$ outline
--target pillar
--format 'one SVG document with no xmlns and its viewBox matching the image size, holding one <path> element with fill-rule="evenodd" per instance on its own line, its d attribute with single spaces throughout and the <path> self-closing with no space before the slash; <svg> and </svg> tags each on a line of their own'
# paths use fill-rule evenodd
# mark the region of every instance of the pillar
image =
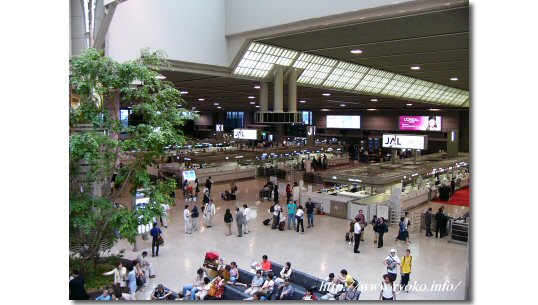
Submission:
<svg viewBox="0 0 538 305">
<path fill-rule="evenodd" d="M 85 24 L 84 10 L 83 5 L 86 3 L 79 0 L 71 0 L 70 3 L 70 56 L 80 55 L 84 50 L 88 48 L 87 43 Z"/>
<path fill-rule="evenodd" d="M 283 112 L 283 69 L 281 66 L 277 66 L 275 70 L 274 79 L 274 103 L 273 112 Z"/>
<path fill-rule="evenodd" d="M 266 82 L 261 82 L 260 85 L 260 112 L 265 113 L 263 112 L 268 112 L 268 83 Z"/>
<path fill-rule="evenodd" d="M 288 87 L 288 112 L 296 112 L 297 110 L 297 87 L 296 83 L 297 79 L 297 70 L 292 68 L 289 74 Z"/>
</svg>

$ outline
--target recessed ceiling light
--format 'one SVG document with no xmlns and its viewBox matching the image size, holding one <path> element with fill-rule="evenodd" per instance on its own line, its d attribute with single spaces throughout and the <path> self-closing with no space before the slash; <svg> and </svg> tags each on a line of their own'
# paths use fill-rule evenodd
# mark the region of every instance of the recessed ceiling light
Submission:
<svg viewBox="0 0 538 305">
<path fill-rule="evenodd" d="M 322 109 L 320 110 L 326 112 L 327 111 L 331 111 L 328 109 Z"/>
<path fill-rule="evenodd" d="M 248 99 L 255 99 L 255 96 L 248 96 Z"/>
<path fill-rule="evenodd" d="M 261 106 L 257 105 L 254 107 L 258 108 Z"/>
<path fill-rule="evenodd" d="M 439 111 L 439 109 L 437 109 L 431 108 L 430 111 Z"/>
<path fill-rule="evenodd" d="M 302 103 L 306 103 L 306 101 L 305 100 L 301 100 L 298 102 Z"/>
<path fill-rule="evenodd" d="M 345 107 L 347 105 L 343 104 L 340 104 L 341 107 Z"/>
<path fill-rule="evenodd" d="M 254 105 L 256 103 L 254 102 L 250 102 L 251 105 Z"/>
<path fill-rule="evenodd" d="M 220 104 L 218 103 L 214 103 L 215 106 L 218 106 Z"/>
<path fill-rule="evenodd" d="M 363 52 L 361 51 L 363 50 L 357 49 L 349 51 L 354 54 L 360 54 Z"/>
<path fill-rule="evenodd" d="M 329 96 L 332 94 L 328 93 L 324 93 L 321 95 L 325 96 Z"/>
<path fill-rule="evenodd" d="M 219 106 L 216 108 L 220 109 L 223 107 Z"/>
<path fill-rule="evenodd" d="M 204 98 L 200 98 L 197 100 L 201 101 L 205 101 L 205 99 Z"/>
<path fill-rule="evenodd" d="M 377 99 L 371 99 L 372 102 L 377 102 L 379 100 Z"/>
<path fill-rule="evenodd" d="M 412 105 L 411 103 L 409 103 L 405 105 L 409 106 L 413 106 Z"/>
<path fill-rule="evenodd" d="M 369 109 L 366 110 L 368 111 L 375 111 L 378 109 L 371 108 Z"/>
<path fill-rule="evenodd" d="M 411 69 L 414 70 L 420 70 L 420 67 L 418 66 L 412 66 Z"/>
<path fill-rule="evenodd" d="M 260 89 L 260 87 L 261 86 L 257 85 L 253 87 L 256 89 Z"/>
<path fill-rule="evenodd" d="M 452 81 L 458 81 L 458 78 L 457 77 L 453 77 L 449 79 Z"/>
<path fill-rule="evenodd" d="M 180 91 L 181 94 L 188 94 L 188 91 L 184 90 Z"/>
</svg>

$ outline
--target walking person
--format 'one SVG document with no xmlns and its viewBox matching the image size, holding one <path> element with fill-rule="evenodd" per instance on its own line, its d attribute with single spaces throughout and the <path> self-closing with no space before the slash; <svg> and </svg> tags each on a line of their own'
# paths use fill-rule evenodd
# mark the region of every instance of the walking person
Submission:
<svg viewBox="0 0 538 305">
<path fill-rule="evenodd" d="M 251 214 L 251 209 L 245 204 L 244 203 L 243 208 L 244 219 L 243 226 L 244 234 L 248 234 L 249 232 L 249 225 Z"/>
<path fill-rule="evenodd" d="M 150 235 L 152 236 L 152 257 L 157 256 L 158 256 L 159 248 L 159 244 L 158 239 L 160 235 L 162 232 L 159 227 L 158 227 L 156 222 L 153 223 L 153 227 L 150 231 Z"/>
<path fill-rule="evenodd" d="M 279 200 L 279 192 L 278 185 L 274 185 L 273 192 L 274 192 L 273 197 L 274 202 L 277 203 Z"/>
<path fill-rule="evenodd" d="M 232 235 L 231 226 L 231 225 L 233 221 L 233 217 L 229 208 L 227 208 L 225 213 L 224 216 L 224 221 L 228 230 L 228 234 L 225 235 L 227 236 Z"/>
<path fill-rule="evenodd" d="M 391 277 L 392 281 L 395 281 L 397 277 L 398 267 L 401 263 L 402 262 L 400 260 L 396 254 L 396 250 L 395 249 L 391 249 L 389 254 L 385 259 L 383 262 L 387 269 L 387 274 Z"/>
<path fill-rule="evenodd" d="M 359 218 L 355 218 L 356 221 L 354 225 L 354 253 L 360 253 L 359 248 L 359 244 L 360 246 L 362 228 L 359 221 L 361 220 Z"/>
<path fill-rule="evenodd" d="M 400 292 L 402 289 L 409 293 L 409 282 L 412 265 L 412 257 L 410 254 L 410 249 L 407 249 L 404 256 L 402 257 L 401 262 L 401 273 Z"/>
<path fill-rule="evenodd" d="M 236 217 L 235 217 L 238 230 L 238 237 L 242 237 L 243 228 L 242 227 L 244 220 L 243 221 L 244 217 L 243 213 L 238 206 L 237 208 L 236 206 Z"/>
<path fill-rule="evenodd" d="M 426 236 L 428 237 L 433 236 L 431 229 L 432 217 L 432 209 L 431 207 L 426 211 L 425 216 Z"/>
<path fill-rule="evenodd" d="M 411 223 L 409 219 L 409 212 L 405 212 L 404 217 L 404 222 L 406 234 L 406 243 L 409 245 L 411 242 L 409 235 L 409 228 L 411 225 Z"/>
<path fill-rule="evenodd" d="M 192 227 L 191 220 L 191 213 L 189 209 L 189 205 L 185 205 L 184 214 L 184 219 L 185 233 L 190 234 L 191 234 L 191 225 Z"/>
<path fill-rule="evenodd" d="M 195 202 L 191 211 L 191 215 L 192 229 L 193 231 L 197 231 L 198 227 L 198 221 L 199 213 L 198 208 Z"/>
<path fill-rule="evenodd" d="M 299 206 L 295 215 L 295 219 L 297 220 L 296 231 L 297 232 L 299 232 L 299 227 L 301 227 L 301 233 L 304 234 L 304 211 L 302 206 Z"/>
<path fill-rule="evenodd" d="M 378 220 L 377 231 L 378 235 L 378 239 L 377 248 L 379 248 L 383 247 L 383 235 L 388 232 L 388 227 L 383 217 L 380 217 Z"/>
<path fill-rule="evenodd" d="M 281 209 L 281 208 L 277 201 L 272 208 L 273 221 L 271 229 L 276 229 L 279 224 Z"/>
<path fill-rule="evenodd" d="M 210 195 L 210 193 L 213 182 L 211 179 L 211 176 L 210 176 L 206 179 L 205 186 L 208 190 L 208 195 Z"/>
<path fill-rule="evenodd" d="M 314 225 L 314 213 L 315 203 L 312 202 L 310 197 L 309 197 L 305 206 L 306 207 L 307 221 L 307 228 L 313 227 Z"/>
<path fill-rule="evenodd" d="M 391 278 L 387 273 L 383 277 L 383 281 L 381 285 L 381 288 L 379 300 L 396 300 L 396 296 L 395 289 L 393 284 L 393 280 Z"/>
<path fill-rule="evenodd" d="M 293 228 L 294 230 L 296 226 L 295 221 L 295 217 L 297 208 L 297 204 L 294 202 L 289 202 L 287 205 L 288 213 L 288 217 L 287 222 L 288 230 L 291 230 L 291 224 L 293 224 Z"/>
<path fill-rule="evenodd" d="M 374 244 L 376 244 L 378 240 L 378 236 L 379 236 L 377 231 L 377 227 L 379 224 L 379 218 L 378 220 L 377 215 L 374 215 L 371 222 L 373 228 L 374 234 Z"/>
<path fill-rule="evenodd" d="M 290 185 L 291 184 L 287 184 L 286 189 L 286 203 L 289 203 L 291 198 L 292 198 L 292 189 Z"/>
</svg>

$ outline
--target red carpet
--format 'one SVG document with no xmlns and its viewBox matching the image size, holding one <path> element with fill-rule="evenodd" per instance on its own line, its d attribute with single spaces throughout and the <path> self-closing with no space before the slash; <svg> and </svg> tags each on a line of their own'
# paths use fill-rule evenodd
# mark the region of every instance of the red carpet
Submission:
<svg viewBox="0 0 538 305">
<path fill-rule="evenodd" d="M 452 195 L 448 201 L 444 201 L 437 199 L 438 200 L 433 200 L 433 202 L 460 206 L 470 207 L 470 193 L 469 186 L 466 186 L 456 191 L 453 196 Z"/>
</svg>

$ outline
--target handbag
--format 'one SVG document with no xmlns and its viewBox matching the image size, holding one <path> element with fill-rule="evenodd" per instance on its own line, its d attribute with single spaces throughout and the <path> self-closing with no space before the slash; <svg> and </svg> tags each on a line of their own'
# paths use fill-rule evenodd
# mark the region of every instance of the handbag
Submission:
<svg viewBox="0 0 538 305">
<path fill-rule="evenodd" d="M 216 288 L 215 284 L 212 284 L 210 290 L 208 291 L 208 295 L 210 296 L 214 296 L 216 293 Z"/>
<path fill-rule="evenodd" d="M 163 246 L 164 244 L 164 240 L 161 235 L 158 235 L 157 240 L 157 242 L 159 246 Z"/>
</svg>

